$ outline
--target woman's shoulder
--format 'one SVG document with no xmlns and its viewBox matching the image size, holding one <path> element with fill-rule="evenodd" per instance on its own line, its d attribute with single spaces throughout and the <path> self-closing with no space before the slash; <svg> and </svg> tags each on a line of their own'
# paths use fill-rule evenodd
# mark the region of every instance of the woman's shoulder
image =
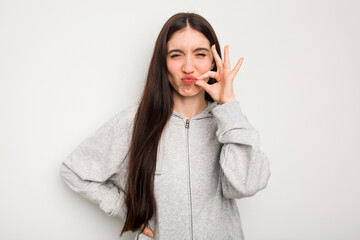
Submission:
<svg viewBox="0 0 360 240">
<path fill-rule="evenodd" d="M 126 122 L 131 121 L 129 122 L 133 121 L 134 118 L 138 108 L 138 104 L 135 104 L 128 106 L 124 108 L 116 113 L 115 117 L 121 121 L 125 121 Z"/>
<path fill-rule="evenodd" d="M 132 125 L 134 119 L 138 108 L 138 104 L 133 104 L 122 109 L 115 113 L 108 122 L 111 124 L 113 124 L 124 127 Z"/>
</svg>

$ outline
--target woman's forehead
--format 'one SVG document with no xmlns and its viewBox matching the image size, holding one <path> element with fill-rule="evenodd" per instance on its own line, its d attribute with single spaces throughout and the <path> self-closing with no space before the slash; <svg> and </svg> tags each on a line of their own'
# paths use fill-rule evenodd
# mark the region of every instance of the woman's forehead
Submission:
<svg viewBox="0 0 360 240">
<path fill-rule="evenodd" d="M 182 49 L 189 49 L 193 50 L 200 47 L 210 49 L 210 43 L 208 39 L 200 32 L 189 27 L 188 27 L 178 31 L 173 34 L 167 44 L 169 51 L 173 48 Z"/>
</svg>

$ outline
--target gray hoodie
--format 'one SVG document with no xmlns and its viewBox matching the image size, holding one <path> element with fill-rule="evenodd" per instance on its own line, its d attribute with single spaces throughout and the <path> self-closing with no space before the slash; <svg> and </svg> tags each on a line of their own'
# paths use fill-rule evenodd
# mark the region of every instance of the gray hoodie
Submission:
<svg viewBox="0 0 360 240">
<path fill-rule="evenodd" d="M 241 221 L 235 199 L 252 196 L 266 187 L 270 175 L 269 162 L 265 154 L 260 149 L 260 140 L 258 132 L 249 122 L 242 112 L 238 100 L 221 104 L 208 102 L 208 106 L 199 114 L 188 120 L 174 110 L 164 129 L 158 146 L 156 168 L 154 182 L 154 192 L 158 210 L 149 223 L 150 227 L 154 233 L 154 238 L 163 240 L 180 239 L 212 240 L 229 239 L 244 240 Z M 93 135 L 86 139 L 70 153 L 61 166 L 61 176 L 70 188 L 96 204 L 108 215 L 119 217 L 125 220 L 127 208 L 124 202 L 124 192 L 126 188 L 128 157 L 123 160 L 128 150 L 132 131 L 133 121 L 138 105 L 122 110 L 100 127 Z M 153 239 L 137 230 L 135 239 Z"/>
</svg>

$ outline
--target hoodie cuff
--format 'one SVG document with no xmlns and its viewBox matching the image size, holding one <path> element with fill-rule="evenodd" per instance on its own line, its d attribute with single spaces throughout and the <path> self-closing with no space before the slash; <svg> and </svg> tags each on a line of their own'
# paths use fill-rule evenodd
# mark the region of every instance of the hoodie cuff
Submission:
<svg viewBox="0 0 360 240">
<path fill-rule="evenodd" d="M 112 215 L 114 208 L 115 208 L 120 197 L 119 191 L 117 187 L 115 186 L 113 186 L 107 193 L 103 198 L 99 205 L 100 209 L 101 209 L 108 215 Z"/>
<path fill-rule="evenodd" d="M 216 106 L 212 111 L 212 112 L 216 119 L 218 126 L 218 133 L 222 133 L 234 128 L 247 128 L 251 127 L 251 125 L 248 121 L 247 117 L 243 114 L 240 105 L 240 103 L 236 100 L 237 101 L 232 101 L 219 105 Z"/>
</svg>

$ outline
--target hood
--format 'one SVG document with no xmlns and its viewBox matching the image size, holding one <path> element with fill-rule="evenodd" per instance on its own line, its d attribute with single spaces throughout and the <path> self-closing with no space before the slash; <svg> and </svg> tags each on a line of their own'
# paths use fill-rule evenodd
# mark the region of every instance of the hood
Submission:
<svg viewBox="0 0 360 240">
<path fill-rule="evenodd" d="M 212 110 L 218 105 L 220 104 L 216 102 L 209 102 L 208 100 L 208 104 L 207 106 L 202 112 L 195 116 L 190 119 L 194 120 L 192 119 L 197 119 L 211 117 L 213 116 Z M 173 111 L 172 116 L 178 117 L 184 119 L 186 118 L 174 110 Z"/>
</svg>

